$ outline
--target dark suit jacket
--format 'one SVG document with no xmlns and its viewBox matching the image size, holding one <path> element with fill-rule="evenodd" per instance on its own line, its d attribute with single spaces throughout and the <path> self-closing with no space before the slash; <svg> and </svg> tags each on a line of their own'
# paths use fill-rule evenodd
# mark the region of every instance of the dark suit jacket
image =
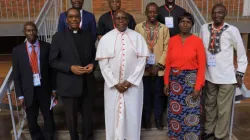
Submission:
<svg viewBox="0 0 250 140">
<path fill-rule="evenodd" d="M 82 24 L 81 28 L 83 31 L 87 31 L 92 33 L 92 37 L 93 41 L 96 41 L 97 36 L 96 29 L 96 22 L 95 18 L 93 14 L 84 10 L 82 10 Z M 60 14 L 58 28 L 58 32 L 61 32 L 65 30 L 66 29 L 68 29 L 68 25 L 66 21 L 66 12 L 64 12 Z"/>
<path fill-rule="evenodd" d="M 81 76 L 76 75 L 71 72 L 70 68 L 72 65 L 76 65 L 85 66 L 92 63 L 96 66 L 95 55 L 96 52 L 95 45 L 91 38 L 91 34 L 88 32 L 83 32 L 81 33 L 83 44 L 84 52 L 79 53 L 84 55 L 84 60 L 81 60 L 79 54 L 72 36 L 69 30 L 66 30 L 62 32 L 58 32 L 52 37 L 52 41 L 50 53 L 50 65 L 57 70 L 56 79 L 56 88 L 58 95 L 68 97 L 78 97 L 84 94 L 85 95 L 90 95 L 94 94 L 95 90 L 94 92 L 95 78 L 93 72 L 89 74 L 85 74 Z"/>
<path fill-rule="evenodd" d="M 28 53 L 26 47 L 26 42 L 22 44 L 17 46 L 13 49 L 12 55 L 12 59 L 13 73 L 15 89 L 17 97 L 24 96 L 24 98 L 26 106 L 31 106 L 33 101 L 34 90 L 33 81 L 33 73 L 30 65 Z M 40 45 L 40 63 L 41 83 L 41 88 L 45 94 L 51 95 L 52 89 L 54 84 L 52 76 L 52 72 L 49 63 L 49 58 L 50 44 L 45 42 L 39 41 Z M 43 96 L 46 98 L 49 97 L 50 100 L 50 96 Z"/>
</svg>

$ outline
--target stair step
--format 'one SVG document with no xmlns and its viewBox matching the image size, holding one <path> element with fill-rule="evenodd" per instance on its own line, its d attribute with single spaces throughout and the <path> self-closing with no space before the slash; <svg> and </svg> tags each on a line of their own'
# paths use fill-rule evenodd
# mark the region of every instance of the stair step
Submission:
<svg viewBox="0 0 250 140">
<path fill-rule="evenodd" d="M 150 129 L 152 130 L 148 130 L 142 129 L 141 132 L 141 140 L 169 140 L 167 136 L 167 128 L 165 128 L 162 130 L 158 130 L 155 128 Z M 67 130 L 60 130 L 56 132 L 55 136 L 57 140 L 69 140 L 70 138 L 69 131 Z M 104 129 L 94 130 L 94 139 L 97 140 L 105 140 L 106 136 L 105 134 L 105 130 Z M 31 140 L 29 132 L 26 128 L 22 133 L 22 140 Z M 79 133 L 81 137 L 81 132 L 79 132 Z"/>
</svg>

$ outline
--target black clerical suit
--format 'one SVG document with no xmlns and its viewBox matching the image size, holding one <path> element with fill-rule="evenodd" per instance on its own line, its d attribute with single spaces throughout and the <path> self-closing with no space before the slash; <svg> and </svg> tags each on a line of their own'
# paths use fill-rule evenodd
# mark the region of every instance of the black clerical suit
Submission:
<svg viewBox="0 0 250 140">
<path fill-rule="evenodd" d="M 69 128 L 70 132 L 71 140 L 78 140 L 79 138 L 77 128 L 77 114 L 78 108 L 80 105 L 82 114 L 83 128 L 83 140 L 93 140 L 92 112 L 92 102 L 95 91 L 95 79 L 93 71 L 89 74 L 77 75 L 71 72 L 71 65 L 85 66 L 89 64 L 93 64 L 96 65 L 95 56 L 96 51 L 94 42 L 91 37 L 91 33 L 79 30 L 77 33 L 73 33 L 72 30 L 65 30 L 62 32 L 58 32 L 53 36 L 52 41 L 50 56 L 50 62 L 51 66 L 57 70 L 56 83 L 57 91 L 58 95 L 62 97 L 63 102 L 65 111 L 67 124 Z"/>
<path fill-rule="evenodd" d="M 115 20 L 114 13 L 113 11 L 111 15 L 111 11 L 110 11 L 108 12 L 107 12 L 100 17 L 98 22 L 97 35 L 102 35 L 102 36 L 109 32 L 110 31 L 114 29 L 115 25 L 114 26 Z M 133 16 L 130 14 L 128 14 L 128 21 L 129 19 L 128 28 L 129 28 L 133 30 L 135 29 L 136 23 Z"/>
<path fill-rule="evenodd" d="M 170 33 L 170 37 L 171 37 L 180 33 L 179 25 L 178 24 L 178 20 L 177 20 L 179 16 L 183 15 L 186 11 L 181 7 L 177 5 L 174 5 L 172 9 L 171 10 L 166 7 L 168 7 L 167 5 L 163 5 L 159 7 L 159 9 L 157 19 L 160 23 L 165 24 L 165 17 L 173 17 L 174 23 L 174 28 L 169 28 Z M 170 10 L 170 12 L 168 11 Z"/>
<path fill-rule="evenodd" d="M 32 139 L 33 140 L 52 140 L 54 131 L 54 123 L 53 114 L 50 109 L 50 105 L 52 89 L 52 85 L 54 85 L 52 75 L 51 69 L 49 65 L 49 57 L 50 45 L 51 44 L 39 41 L 40 46 L 34 46 L 40 48 L 40 55 L 39 59 L 40 63 L 40 76 L 41 86 L 34 86 L 33 81 L 33 74 L 26 45 L 26 42 L 14 48 L 12 54 L 13 62 L 12 60 L 13 68 L 13 74 L 16 96 L 17 94 L 17 98 L 24 97 L 24 101 L 25 109 L 27 116 L 28 126 Z M 37 118 L 39 113 L 39 108 L 44 118 L 44 135 L 43 135 L 37 122 Z"/>
</svg>

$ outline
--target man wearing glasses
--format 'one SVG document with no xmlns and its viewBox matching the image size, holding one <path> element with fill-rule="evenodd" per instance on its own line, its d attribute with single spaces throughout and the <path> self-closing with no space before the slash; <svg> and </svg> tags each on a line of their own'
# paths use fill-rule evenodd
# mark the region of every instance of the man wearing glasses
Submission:
<svg viewBox="0 0 250 140">
<path fill-rule="evenodd" d="M 99 60 L 99 65 L 103 76 L 105 80 L 104 90 L 105 112 L 106 140 L 140 140 L 141 122 L 142 111 L 143 103 L 143 88 L 142 77 L 144 73 L 146 63 L 146 59 L 149 55 L 148 48 L 146 42 L 142 36 L 138 33 L 128 28 L 128 14 L 123 11 L 119 10 L 114 14 L 116 30 L 114 29 L 105 35 L 101 38 L 99 43 L 96 55 L 96 60 Z"/>
<path fill-rule="evenodd" d="M 97 33 L 99 41 L 100 39 L 100 38 L 108 32 L 114 29 L 115 27 L 116 29 L 114 22 L 115 22 L 114 19 L 114 13 L 119 10 L 120 10 L 121 6 L 121 0 L 109 0 L 108 3 L 109 3 L 110 11 L 107 12 L 100 17 L 98 24 Z M 135 21 L 132 15 L 128 14 L 128 28 L 132 29 L 133 31 L 136 25 Z"/>
</svg>

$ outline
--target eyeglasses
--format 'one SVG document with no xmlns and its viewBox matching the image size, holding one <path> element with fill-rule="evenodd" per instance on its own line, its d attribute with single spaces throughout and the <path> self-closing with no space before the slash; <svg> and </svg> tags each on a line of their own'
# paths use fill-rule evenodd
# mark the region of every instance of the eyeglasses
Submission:
<svg viewBox="0 0 250 140">
<path fill-rule="evenodd" d="M 128 19 L 127 17 L 115 17 L 116 22 L 117 21 L 121 21 L 120 20 L 124 21 Z"/>
</svg>

